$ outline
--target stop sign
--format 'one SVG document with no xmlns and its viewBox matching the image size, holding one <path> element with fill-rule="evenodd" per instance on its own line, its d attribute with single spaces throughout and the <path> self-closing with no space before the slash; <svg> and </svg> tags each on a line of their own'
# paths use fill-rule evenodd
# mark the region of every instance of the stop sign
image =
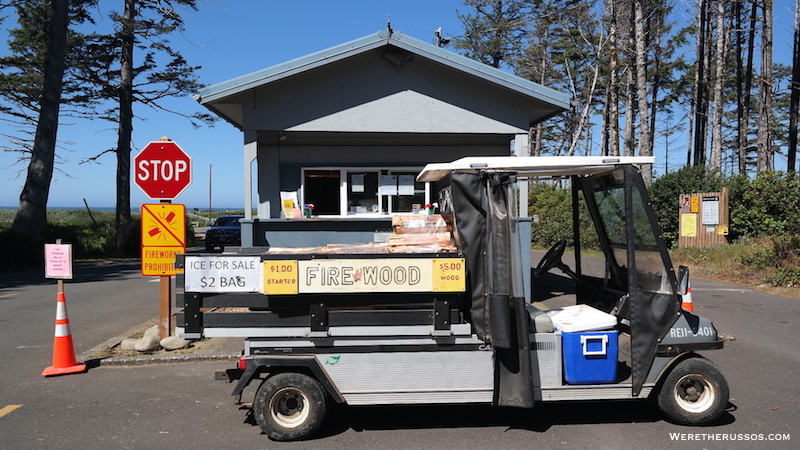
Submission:
<svg viewBox="0 0 800 450">
<path fill-rule="evenodd" d="M 150 197 L 156 199 L 172 199 L 178 196 L 191 182 L 191 159 L 174 141 L 155 141 L 146 145 L 134 159 L 134 181 Z"/>
</svg>

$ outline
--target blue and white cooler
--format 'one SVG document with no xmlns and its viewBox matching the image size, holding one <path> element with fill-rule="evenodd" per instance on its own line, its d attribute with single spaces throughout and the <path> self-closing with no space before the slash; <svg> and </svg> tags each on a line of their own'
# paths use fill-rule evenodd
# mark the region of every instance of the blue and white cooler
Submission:
<svg viewBox="0 0 800 450">
<path fill-rule="evenodd" d="M 618 332 L 611 329 L 617 325 L 617 318 L 590 306 L 581 304 L 567 307 L 555 311 L 551 317 L 554 327 L 562 333 L 564 376 L 567 384 L 595 384 L 612 383 L 616 381 L 618 360 Z"/>
</svg>

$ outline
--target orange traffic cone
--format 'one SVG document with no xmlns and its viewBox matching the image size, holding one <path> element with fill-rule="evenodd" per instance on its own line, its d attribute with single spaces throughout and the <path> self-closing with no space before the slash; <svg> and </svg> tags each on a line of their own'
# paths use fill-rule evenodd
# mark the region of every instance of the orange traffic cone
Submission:
<svg viewBox="0 0 800 450">
<path fill-rule="evenodd" d="M 692 313 L 694 312 L 692 296 L 692 290 L 691 285 L 689 280 L 687 288 L 686 294 L 682 296 L 682 309 Z"/>
<path fill-rule="evenodd" d="M 53 358 L 53 365 L 48 367 L 42 372 L 42 376 L 48 376 L 82 372 L 86 369 L 86 364 L 77 364 L 74 348 L 67 315 L 65 296 L 64 292 L 59 292 L 57 296 L 57 304 Z"/>
</svg>

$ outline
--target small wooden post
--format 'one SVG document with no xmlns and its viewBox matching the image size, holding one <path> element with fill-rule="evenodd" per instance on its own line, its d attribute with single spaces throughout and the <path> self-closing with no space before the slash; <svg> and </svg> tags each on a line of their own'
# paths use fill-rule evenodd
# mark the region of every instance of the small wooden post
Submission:
<svg viewBox="0 0 800 450">
<path fill-rule="evenodd" d="M 64 293 L 64 280 L 63 278 L 59 278 L 58 280 L 57 278 L 57 292 L 60 293 Z M 57 245 L 61 245 L 62 243 L 62 239 L 56 239 L 56 243 Z"/>
<path fill-rule="evenodd" d="M 171 313 L 171 299 L 172 295 L 171 282 L 171 276 L 160 276 L 160 302 L 159 325 L 160 335 L 162 339 L 169 336 L 171 331 L 170 323 Z"/>
</svg>

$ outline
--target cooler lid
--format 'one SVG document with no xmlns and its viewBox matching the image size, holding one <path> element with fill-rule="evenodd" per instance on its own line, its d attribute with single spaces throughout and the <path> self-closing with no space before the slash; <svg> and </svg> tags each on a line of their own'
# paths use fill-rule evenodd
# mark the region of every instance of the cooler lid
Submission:
<svg viewBox="0 0 800 450">
<path fill-rule="evenodd" d="M 550 312 L 552 321 L 555 328 L 563 332 L 573 332 L 592 331 L 608 329 L 612 328 L 617 325 L 617 317 L 604 312 L 585 304 L 580 304 L 557 309 Z"/>
</svg>

